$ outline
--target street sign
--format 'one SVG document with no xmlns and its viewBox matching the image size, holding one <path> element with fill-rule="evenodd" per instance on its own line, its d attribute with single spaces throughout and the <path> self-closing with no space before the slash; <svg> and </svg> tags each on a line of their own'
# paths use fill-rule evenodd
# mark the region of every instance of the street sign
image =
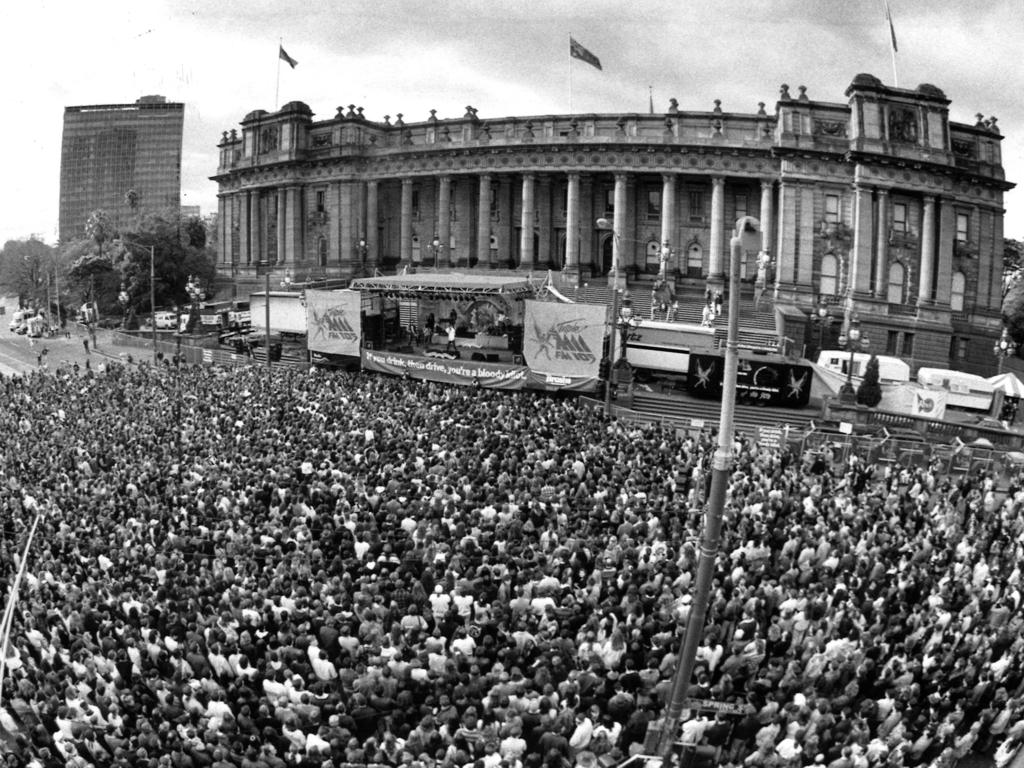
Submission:
<svg viewBox="0 0 1024 768">
<path fill-rule="evenodd" d="M 753 712 L 755 708 L 751 705 L 746 703 L 741 703 L 719 702 L 715 701 L 691 698 L 685 698 L 683 704 L 684 709 L 694 709 L 718 712 L 725 714 L 741 716 Z"/>
</svg>

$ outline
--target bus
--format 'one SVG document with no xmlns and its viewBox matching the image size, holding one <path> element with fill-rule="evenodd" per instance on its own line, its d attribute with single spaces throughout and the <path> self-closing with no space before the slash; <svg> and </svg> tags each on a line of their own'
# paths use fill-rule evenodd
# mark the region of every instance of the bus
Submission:
<svg viewBox="0 0 1024 768">
<path fill-rule="evenodd" d="M 901 384 L 910 382 L 910 366 L 900 358 L 882 355 L 875 355 L 879 365 L 879 379 L 881 384 Z M 819 354 L 817 361 L 818 365 L 839 374 L 846 376 L 850 367 L 851 353 L 843 350 L 822 350 Z M 871 353 L 853 352 L 852 379 L 862 379 L 868 362 L 872 357 Z"/>
<path fill-rule="evenodd" d="M 710 351 L 714 349 L 715 329 L 695 324 L 662 322 L 643 319 L 636 328 L 631 329 L 626 341 L 626 359 L 634 369 L 660 372 L 684 376 L 689 370 L 690 351 Z"/>
<path fill-rule="evenodd" d="M 917 382 L 928 389 L 942 389 L 948 393 L 946 403 L 948 407 L 971 411 L 987 412 L 991 409 L 995 390 L 994 386 L 981 376 L 953 370 L 921 367 L 917 373 Z"/>
</svg>

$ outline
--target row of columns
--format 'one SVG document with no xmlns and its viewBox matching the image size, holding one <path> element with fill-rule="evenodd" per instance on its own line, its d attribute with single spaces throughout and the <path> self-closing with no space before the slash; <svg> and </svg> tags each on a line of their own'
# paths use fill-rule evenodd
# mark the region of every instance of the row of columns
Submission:
<svg viewBox="0 0 1024 768">
<path fill-rule="evenodd" d="M 379 180 L 364 182 L 341 182 L 337 188 L 336 222 L 338 250 L 342 263 L 351 262 L 356 256 L 356 241 L 365 237 L 367 253 L 378 254 L 378 227 L 367 224 L 379 219 Z M 522 174 L 520 228 L 520 267 L 527 270 L 549 261 L 548 242 L 542 239 L 542 253 L 535 253 L 534 234 L 537 227 L 550 228 L 550 212 L 545 208 L 537 222 L 537 184 L 551 184 L 545 176 L 539 182 L 536 173 Z M 303 252 L 303 217 L 301 187 L 294 185 L 277 190 L 276 241 L 277 263 L 290 263 L 300 259 Z M 237 193 L 237 212 L 240 237 L 238 261 L 247 265 L 259 261 L 258 245 L 261 241 L 261 195 L 258 190 Z M 725 177 L 715 176 L 712 180 L 709 277 L 720 279 L 724 273 Z M 628 186 L 633 182 L 633 174 L 615 173 L 614 178 L 614 210 L 612 226 L 612 274 L 621 272 L 626 243 Z M 482 173 L 478 178 L 478 216 L 476 236 L 482 263 L 490 259 L 492 175 Z M 399 256 L 402 263 L 411 263 L 413 255 L 413 178 L 402 178 L 401 183 L 399 238 Z M 662 177 L 661 240 L 675 246 L 677 174 L 664 173 Z M 451 237 L 452 178 L 446 174 L 437 178 L 436 236 L 446 247 Z M 566 232 L 577 233 L 590 224 L 581 220 L 581 172 L 568 172 L 567 177 Z M 763 250 L 770 253 L 773 182 L 766 180 L 761 183 L 760 217 L 763 231 Z M 566 240 L 565 268 L 578 269 L 580 265 L 580 237 L 568 236 Z M 229 225 L 222 228 L 222 257 L 225 262 L 233 260 Z M 236 214 L 230 198 L 221 198 L 222 222 Z"/>
</svg>

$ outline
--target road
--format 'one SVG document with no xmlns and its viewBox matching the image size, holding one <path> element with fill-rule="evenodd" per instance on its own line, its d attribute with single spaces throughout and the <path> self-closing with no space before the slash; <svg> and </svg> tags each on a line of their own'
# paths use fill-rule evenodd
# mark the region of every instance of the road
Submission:
<svg viewBox="0 0 1024 768">
<path fill-rule="evenodd" d="M 9 330 L 7 323 L 0 319 L 0 373 L 7 375 L 23 374 L 39 367 L 38 356 L 41 350 L 46 349 L 45 362 L 47 368 L 53 370 L 65 363 L 70 366 L 77 362 L 83 371 L 88 365 L 94 368 L 111 359 L 118 359 L 121 350 L 115 350 L 110 344 L 110 332 L 101 329 L 97 331 L 98 350 L 90 340 L 88 354 L 83 341 L 90 338 L 83 327 L 68 323 L 68 330 L 71 335 L 32 340 L 23 335 L 18 335 Z"/>
</svg>

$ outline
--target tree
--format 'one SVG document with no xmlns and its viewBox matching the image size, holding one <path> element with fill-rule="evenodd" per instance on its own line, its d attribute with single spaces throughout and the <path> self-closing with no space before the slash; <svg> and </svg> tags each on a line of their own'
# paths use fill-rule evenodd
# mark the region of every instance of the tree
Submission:
<svg viewBox="0 0 1024 768">
<path fill-rule="evenodd" d="M 0 252 L 0 286 L 8 292 L 17 295 L 21 306 L 43 307 L 46 303 L 49 288 L 52 284 L 54 272 L 57 267 L 55 249 L 33 236 L 26 240 L 9 240 Z"/>
<path fill-rule="evenodd" d="M 882 393 L 880 385 L 879 363 L 876 356 L 873 353 L 866 366 L 864 375 L 860 385 L 856 393 L 856 400 L 858 404 L 867 406 L 872 408 L 878 405 L 882 398 Z"/>
</svg>

